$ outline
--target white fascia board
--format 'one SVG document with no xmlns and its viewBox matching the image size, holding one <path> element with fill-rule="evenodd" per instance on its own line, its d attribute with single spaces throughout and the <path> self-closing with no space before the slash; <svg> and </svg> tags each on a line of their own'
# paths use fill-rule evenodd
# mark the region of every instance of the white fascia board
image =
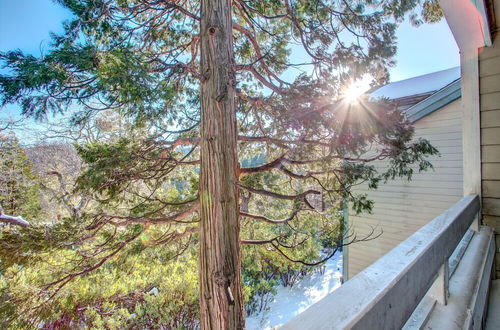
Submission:
<svg viewBox="0 0 500 330">
<path fill-rule="evenodd" d="M 428 115 L 461 97 L 461 80 L 459 79 L 446 86 L 432 95 L 418 103 L 406 110 L 406 116 L 412 123 Z"/>
<path fill-rule="evenodd" d="M 480 48 L 491 45 L 491 33 L 489 27 L 488 17 L 484 0 L 438 0 L 447 22 L 461 51 Z"/>
</svg>

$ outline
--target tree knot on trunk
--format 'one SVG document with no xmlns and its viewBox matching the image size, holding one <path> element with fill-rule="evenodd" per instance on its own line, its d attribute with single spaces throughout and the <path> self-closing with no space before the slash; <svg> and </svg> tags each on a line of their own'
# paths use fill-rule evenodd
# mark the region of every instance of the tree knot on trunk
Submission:
<svg viewBox="0 0 500 330">
<path fill-rule="evenodd" d="M 221 102 L 227 99 L 227 88 L 226 88 L 216 97 L 216 101 L 220 103 Z"/>
<path fill-rule="evenodd" d="M 215 35 L 216 31 L 217 33 L 218 28 L 216 26 L 212 26 L 208 28 L 208 34 L 212 36 Z"/>
<path fill-rule="evenodd" d="M 210 69 L 211 68 L 207 68 L 203 74 L 202 75 L 202 83 L 206 82 L 211 76 Z"/>
</svg>

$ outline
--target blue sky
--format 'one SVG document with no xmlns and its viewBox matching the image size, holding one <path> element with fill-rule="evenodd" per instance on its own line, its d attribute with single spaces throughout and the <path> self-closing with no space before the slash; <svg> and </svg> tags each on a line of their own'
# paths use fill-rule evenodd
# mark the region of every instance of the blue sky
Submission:
<svg viewBox="0 0 500 330">
<path fill-rule="evenodd" d="M 62 32 L 61 22 L 69 17 L 69 12 L 50 0 L 0 0 L 0 51 L 4 51 L 18 48 L 35 55 L 39 55 L 41 49 L 48 47 L 49 39 L 49 31 Z M 408 23 L 404 23 L 398 30 L 398 38 L 399 42 L 398 53 L 396 57 L 397 65 L 391 69 L 391 77 L 393 81 L 399 80 L 459 65 L 458 49 L 446 23 L 443 19 L 440 23 L 431 25 L 423 25 L 417 28 L 413 27 Z"/>
<path fill-rule="evenodd" d="M 0 51 L 5 51 L 19 48 L 34 55 L 39 55 L 41 46 L 48 47 L 49 35 L 49 31 L 58 32 L 62 32 L 62 22 L 69 17 L 69 12 L 61 6 L 50 0 L 0 0 Z"/>
<path fill-rule="evenodd" d="M 0 52 L 19 48 L 38 57 L 43 50 L 48 48 L 50 40 L 49 32 L 62 32 L 62 22 L 70 16 L 69 12 L 61 6 L 50 0 L 0 0 Z M 405 23 L 400 27 L 397 33 L 398 39 L 398 54 L 396 58 L 397 65 L 390 69 L 391 80 L 395 81 L 460 65 L 458 48 L 446 23 L 443 19 L 440 23 L 429 25 L 425 24 L 417 28 Z M 14 106 L 8 106 L 0 111 L 15 114 L 18 108 Z"/>
<path fill-rule="evenodd" d="M 458 47 L 448 26 L 444 19 L 436 24 L 424 24 L 419 27 L 413 27 L 407 22 L 401 25 L 397 31 L 398 41 L 398 53 L 396 57 L 396 66 L 391 69 L 391 80 L 396 81 L 453 67 L 460 65 L 459 52 Z"/>
</svg>

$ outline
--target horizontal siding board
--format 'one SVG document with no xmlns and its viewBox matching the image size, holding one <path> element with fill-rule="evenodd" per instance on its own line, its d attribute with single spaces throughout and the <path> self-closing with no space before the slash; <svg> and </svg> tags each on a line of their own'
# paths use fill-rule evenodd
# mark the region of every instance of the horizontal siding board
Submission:
<svg viewBox="0 0 500 330">
<path fill-rule="evenodd" d="M 375 246 L 381 252 L 377 254 L 380 258 L 382 256 L 393 248 L 394 241 L 391 241 L 385 244 L 381 243 L 383 240 L 378 240 L 377 242 L 369 241 L 364 242 L 360 242 L 359 245 L 353 245 L 356 246 L 355 255 L 358 255 L 360 259 L 366 263 L 372 262 L 373 250 Z M 400 243 L 404 240 L 402 240 L 397 243 Z M 353 244 L 358 244 L 357 242 Z M 358 260 L 359 265 L 360 264 Z"/>
<path fill-rule="evenodd" d="M 438 162 L 442 160 L 451 161 L 460 161 L 460 163 L 463 159 L 463 155 L 462 152 L 458 153 L 447 153 L 445 149 L 444 151 L 443 148 L 439 148 L 440 147 L 437 148 L 440 154 L 440 156 L 439 158 L 429 159 L 431 163 L 436 162 Z"/>
<path fill-rule="evenodd" d="M 449 167 L 447 168 L 435 167 L 426 171 L 418 172 L 419 173 L 414 173 L 412 178 L 418 180 L 422 175 L 433 180 L 436 179 L 441 178 L 445 181 L 447 180 L 451 181 L 455 181 L 462 178 L 463 171 L 461 165 L 457 162 L 458 167 Z"/>
<path fill-rule="evenodd" d="M 383 256 L 383 255 L 389 251 L 386 251 L 379 248 L 381 247 L 376 246 L 371 249 L 376 248 L 380 250 L 380 254 L 377 254 L 377 257 L 374 261 L 373 254 L 368 251 L 364 252 L 365 251 L 353 255 L 353 259 L 355 259 L 359 262 L 356 263 L 358 267 L 362 269 L 358 269 L 358 272 L 372 263 L 377 259 Z"/>
<path fill-rule="evenodd" d="M 356 230 L 356 234 L 358 238 L 361 238 L 369 236 L 380 236 L 376 238 L 381 242 L 390 242 L 395 239 L 397 240 L 402 239 L 422 227 L 425 223 L 416 223 L 414 224 L 410 223 L 406 224 L 402 223 L 388 223 L 384 222 L 383 225 L 378 225 L 368 224 L 364 223 L 363 225 L 355 226 Z M 395 237 L 394 234 L 399 234 Z M 388 239 L 390 236 L 390 241 Z"/>
<path fill-rule="evenodd" d="M 481 147 L 481 160 L 483 163 L 500 162 L 500 145 L 487 145 Z"/>
<path fill-rule="evenodd" d="M 365 233 L 370 230 L 376 227 L 382 226 L 390 226 L 394 225 L 396 226 L 406 220 L 400 214 L 392 215 L 387 215 L 382 212 L 376 215 L 372 214 L 363 214 L 361 218 L 357 218 L 352 217 L 352 228 L 357 228 L 355 229 L 360 230 L 359 233 Z M 420 225 L 422 222 L 422 220 L 418 221 L 414 219 L 410 221 L 405 221 L 413 225 L 414 224 Z M 432 216 L 429 217 L 433 218 Z"/>
<path fill-rule="evenodd" d="M 483 217 L 483 223 L 493 228 L 496 233 L 499 234 L 500 232 L 500 216 L 489 216 L 487 215 Z M 500 248 L 497 244 L 497 249 Z"/>
<path fill-rule="evenodd" d="M 376 221 L 387 221 L 388 223 L 393 222 L 400 222 L 405 221 L 409 223 L 425 223 L 432 219 L 442 212 L 448 208 L 432 212 L 422 211 L 411 215 L 407 215 L 401 214 L 405 212 L 394 212 L 394 210 L 380 208 L 372 213 L 363 213 L 362 217 L 374 223 L 379 223 Z M 452 203 L 450 206 L 454 204 Z"/>
<path fill-rule="evenodd" d="M 392 215 L 381 212 L 375 216 L 371 215 L 364 216 L 362 223 L 358 218 L 358 224 L 351 226 L 356 230 L 356 234 L 364 235 L 368 233 L 372 230 L 377 230 L 377 232 L 386 230 L 391 230 L 412 229 L 412 231 L 417 229 L 424 225 L 430 220 L 435 218 L 436 214 L 427 214 L 429 215 L 422 214 L 422 218 L 417 219 L 415 218 L 404 218 L 397 214 L 393 213 Z M 353 223 L 356 220 L 356 219 L 353 219 Z"/>
<path fill-rule="evenodd" d="M 500 64 L 499 66 L 500 61 L 500 57 L 496 57 L 488 58 L 481 61 L 479 66 L 480 70 L 480 77 L 484 77 L 497 74 L 500 74 Z"/>
<path fill-rule="evenodd" d="M 453 174 L 457 172 L 449 172 L 449 168 L 453 168 L 460 169 L 460 172 L 463 165 L 462 163 L 456 160 L 451 162 L 447 160 L 447 153 L 441 153 L 440 157 L 429 157 L 428 159 L 434 166 L 434 168 L 424 171 L 420 172 L 416 166 L 412 166 L 415 172 L 414 173 L 415 175 L 421 173 L 426 174 L 443 173 Z M 388 168 L 388 163 L 376 163 L 378 164 L 373 164 L 375 169 L 379 170 L 383 170 Z"/>
<path fill-rule="evenodd" d="M 414 180 L 404 182 L 400 182 L 390 181 L 383 186 L 388 187 L 399 187 L 403 184 L 408 185 L 414 188 L 433 188 L 437 186 L 437 182 L 439 182 L 439 188 L 441 189 L 445 188 L 460 189 L 462 188 L 462 182 L 437 181 L 435 181 L 428 179 L 424 180 L 420 180 L 412 179 Z"/>
<path fill-rule="evenodd" d="M 457 194 L 454 196 L 439 195 L 435 194 L 434 195 L 424 194 L 411 194 L 411 195 L 406 192 L 394 192 L 379 190 L 376 196 L 380 198 L 397 200 L 402 199 L 407 200 L 410 196 L 413 201 L 425 203 L 430 201 L 433 202 L 439 202 L 448 204 L 457 202 L 462 196 L 462 195 Z"/>
<path fill-rule="evenodd" d="M 365 263 L 369 263 L 373 262 L 374 249 L 377 253 L 377 257 L 381 256 L 386 252 L 390 250 L 390 246 L 385 244 L 385 245 L 381 243 L 381 240 L 376 241 L 373 240 L 369 241 L 365 241 L 353 243 L 356 248 L 353 252 L 355 255 L 359 255 L 361 260 L 357 260 L 358 264 Z"/>
<path fill-rule="evenodd" d="M 419 225 L 426 223 L 434 218 L 444 211 L 442 210 L 427 211 L 417 212 L 419 213 L 414 212 L 408 215 L 403 214 L 404 212 L 392 209 L 383 208 L 379 208 L 371 213 L 363 213 L 356 215 L 351 215 L 350 219 L 351 223 L 354 227 L 358 226 L 360 228 L 371 228 L 375 226 L 399 226 L 399 224 L 404 224 L 410 226 Z"/>
<path fill-rule="evenodd" d="M 496 75 L 484 77 L 479 78 L 479 86 L 481 86 L 481 94 L 487 94 L 491 93 L 500 92 L 500 75 L 496 73 Z"/>
<path fill-rule="evenodd" d="M 433 134 L 432 133 L 432 137 L 427 136 L 429 135 L 419 134 L 415 134 L 415 137 L 418 138 L 420 137 L 425 138 L 431 141 L 435 141 L 448 140 L 452 139 L 454 140 L 458 140 L 462 138 L 462 132 L 442 133 L 437 132 Z"/>
<path fill-rule="evenodd" d="M 366 230 L 358 230 L 357 234 L 357 238 L 360 239 L 375 237 L 373 244 L 385 244 L 390 247 L 394 247 L 394 242 L 399 242 L 407 237 L 425 225 L 426 224 L 418 224 L 420 225 L 406 226 L 383 226 L 378 226 L 373 228 L 373 232 Z"/>
<path fill-rule="evenodd" d="M 398 216 L 387 216 L 382 214 L 378 214 L 376 218 L 365 217 L 362 223 L 360 223 L 351 227 L 356 231 L 356 236 L 361 237 L 368 235 L 372 230 L 376 230 L 377 233 L 383 232 L 385 229 L 390 228 L 398 229 L 402 228 L 401 225 L 402 218 Z M 410 228 L 412 233 L 415 229 L 416 230 L 426 224 L 430 219 L 434 219 L 436 217 L 430 216 L 423 219 L 413 219 L 409 221 L 407 219 L 406 229 Z"/>
<path fill-rule="evenodd" d="M 350 263 L 349 266 L 349 267 L 352 271 L 352 268 L 357 267 L 365 267 L 364 265 L 368 262 L 370 261 L 368 260 L 365 261 L 361 259 L 365 256 L 364 255 L 363 253 L 356 253 L 355 255 L 360 257 L 358 258 L 353 258 Z M 354 244 L 353 246 L 355 246 Z"/>
<path fill-rule="evenodd" d="M 417 179 L 421 176 L 425 176 L 429 178 L 436 179 L 437 177 L 441 177 L 446 180 L 448 179 L 451 180 L 456 181 L 456 178 L 462 178 L 463 169 L 462 171 L 462 165 L 460 161 L 455 161 L 454 164 L 458 167 L 447 167 L 445 168 L 441 167 L 442 163 L 438 164 L 441 166 L 436 166 L 433 168 L 426 171 L 418 172 L 413 174 L 413 178 Z M 435 160 L 430 159 L 431 163 L 434 164 Z M 446 158 L 446 154 L 443 154 L 444 158 Z"/>
<path fill-rule="evenodd" d="M 432 127 L 441 127 L 449 125 L 453 125 L 454 123 L 461 122 L 461 118 L 460 114 L 454 113 L 450 113 L 446 114 L 442 114 L 441 113 L 440 118 L 434 118 L 433 120 L 429 120 L 427 116 L 414 123 L 415 128 Z"/>
<path fill-rule="evenodd" d="M 437 127 L 427 127 L 417 128 L 419 132 L 414 135 L 417 136 L 424 136 L 428 138 L 429 139 L 431 139 L 434 134 L 439 135 L 447 133 L 461 133 L 461 130 L 459 125 L 458 128 L 456 125 Z"/>
<path fill-rule="evenodd" d="M 364 265 L 363 264 L 367 266 L 372 263 L 377 259 L 381 257 L 386 253 L 391 250 L 389 247 L 372 244 L 369 249 L 361 250 L 354 255 L 353 254 L 354 259 L 356 259 L 358 267 L 362 267 Z M 378 258 L 374 258 L 373 250 L 379 251 L 375 256 Z"/>
<path fill-rule="evenodd" d="M 382 188 L 380 188 L 376 191 L 405 193 L 411 196 L 415 194 L 423 194 L 427 196 L 440 195 L 454 197 L 458 196 L 461 197 L 463 196 L 462 192 L 458 192 L 454 189 L 452 190 L 433 187 L 434 188 L 420 188 L 410 187 L 406 188 L 401 186 L 385 186 Z M 368 193 L 369 195 L 374 193 L 374 190 L 369 190 Z M 367 191 L 360 191 L 360 193 L 364 193 Z"/>
<path fill-rule="evenodd" d="M 441 154 L 455 154 L 462 155 L 462 145 L 460 144 L 456 144 L 442 145 L 439 143 L 430 143 L 439 150 L 440 150 Z M 439 157 L 432 157 L 435 159 L 439 159 Z"/>
<path fill-rule="evenodd" d="M 414 217 L 414 212 L 420 213 L 420 216 L 427 215 L 431 216 L 435 216 L 444 210 L 447 209 L 446 205 L 428 205 L 431 203 L 427 203 L 427 205 L 418 205 L 418 203 L 407 204 L 403 204 L 397 203 L 397 200 L 392 201 L 380 202 L 382 201 L 375 202 L 373 214 L 377 214 L 383 211 L 388 213 L 385 214 L 390 214 L 394 213 L 396 214 L 407 213 L 403 218 L 410 220 Z M 399 211 L 405 211 L 403 212 L 397 212 Z"/>
<path fill-rule="evenodd" d="M 354 243 L 356 247 L 356 251 L 349 251 L 355 253 L 359 251 L 364 255 L 368 257 L 374 253 L 373 248 L 375 246 L 382 250 L 381 253 L 377 253 L 378 256 L 382 256 L 385 253 L 390 250 L 410 236 L 413 232 L 410 233 L 410 235 L 399 236 L 391 238 L 387 235 L 389 234 L 384 233 L 379 237 L 375 239 L 367 241 L 359 241 Z"/>
<path fill-rule="evenodd" d="M 496 198 L 483 198 L 483 214 L 485 215 L 496 216 L 500 216 L 500 199 Z"/>
<path fill-rule="evenodd" d="M 500 75 L 496 74 L 498 75 L 494 75 L 480 78 L 480 86 L 481 86 L 480 90 L 480 94 L 486 94 L 500 92 Z"/>
<path fill-rule="evenodd" d="M 483 163 L 482 166 L 482 179 L 485 180 L 500 180 L 500 163 Z"/>
<path fill-rule="evenodd" d="M 482 193 L 483 197 L 485 197 L 500 198 L 500 181 L 494 181 L 484 180 L 482 183 Z"/>
<path fill-rule="evenodd" d="M 361 271 L 366 267 L 370 265 L 371 263 L 367 265 L 357 265 L 349 266 L 348 270 L 349 278 L 351 278 L 355 275 Z"/>
<path fill-rule="evenodd" d="M 480 99 L 480 103 L 481 111 L 487 111 L 500 110 L 500 92 L 496 92 L 498 93 L 493 93 L 482 95 L 481 95 Z"/>
<path fill-rule="evenodd" d="M 500 127 L 496 127 L 494 128 L 485 128 L 481 129 L 481 145 L 496 145 L 500 144 Z"/>
<path fill-rule="evenodd" d="M 426 200 L 410 198 L 411 196 L 399 194 L 393 197 L 389 200 L 393 203 L 391 204 L 387 203 L 388 199 L 386 196 L 377 193 L 370 196 L 370 200 L 374 201 L 375 207 L 379 207 L 383 208 L 384 205 L 391 205 L 396 204 L 400 207 L 412 208 L 413 207 L 421 208 L 423 207 L 433 209 L 438 209 L 440 210 L 450 205 L 450 201 L 442 201 L 434 200 L 430 199 Z M 449 200 L 454 200 L 453 198 Z"/>
<path fill-rule="evenodd" d="M 462 178 L 462 169 L 458 168 L 455 173 L 448 174 L 448 169 L 444 172 L 441 168 L 433 169 L 424 172 L 414 173 L 411 180 L 419 181 L 424 180 L 435 182 L 456 182 L 456 180 Z M 409 182 L 405 179 L 402 179 L 403 182 Z M 411 184 L 411 181 L 408 183 Z"/>
<path fill-rule="evenodd" d="M 389 210 L 385 209 L 380 209 L 371 214 L 363 214 L 363 222 L 357 219 L 361 227 L 369 224 L 372 226 L 366 227 L 371 229 L 372 227 L 377 226 L 397 226 L 401 223 L 405 223 L 410 226 L 416 225 L 419 226 L 426 223 L 434 218 L 445 210 L 433 213 L 423 212 L 419 212 L 419 218 L 413 217 L 406 217 L 399 212 Z M 353 228 L 355 228 L 358 226 L 354 223 Z M 357 220 L 353 218 L 353 223 Z"/>
<path fill-rule="evenodd" d="M 364 256 L 369 257 L 372 252 L 372 248 L 375 246 L 379 247 L 383 250 L 380 252 L 386 252 L 392 250 L 394 243 L 394 239 L 390 240 L 386 237 L 381 236 L 380 239 L 358 242 L 354 243 L 357 249 L 353 252 Z M 397 241 L 398 244 L 408 237 L 398 237 Z"/>
<path fill-rule="evenodd" d="M 427 116 L 415 122 L 414 121 L 414 126 L 416 127 L 427 126 L 431 126 L 435 124 L 433 123 L 438 123 L 444 121 L 452 119 L 455 120 L 460 120 L 461 118 L 461 113 L 459 113 L 455 111 L 450 111 L 444 110 L 444 108 L 440 109 L 442 110 L 438 110 L 441 112 L 438 119 L 435 115 L 434 117 L 436 118 L 430 118 Z"/>
<path fill-rule="evenodd" d="M 442 153 L 440 158 L 432 158 L 428 160 L 433 164 L 434 168 L 434 171 L 439 171 L 439 169 L 454 168 L 462 168 L 462 162 L 457 160 L 451 161 L 448 160 L 445 153 Z M 386 163 L 383 164 L 379 164 L 375 165 L 375 168 L 380 169 L 384 169 L 388 168 Z"/>
<path fill-rule="evenodd" d="M 484 60 L 489 59 L 495 57 L 500 57 L 500 46 L 496 43 L 490 47 L 484 48 L 479 52 L 479 57 L 481 63 Z"/>
<path fill-rule="evenodd" d="M 433 146 L 444 147 L 460 147 L 462 146 L 461 141 L 461 139 L 456 138 L 454 139 L 444 139 L 437 141 L 434 139 L 433 138 L 431 143 Z"/>
<path fill-rule="evenodd" d="M 395 224 L 391 226 L 385 223 L 382 227 L 381 225 L 368 229 L 362 229 L 355 227 L 357 231 L 356 234 L 358 239 L 370 238 L 371 237 L 376 237 L 377 244 L 390 244 L 387 246 L 394 246 L 394 242 L 403 240 L 410 235 L 420 228 L 426 224 L 405 225 L 403 224 Z"/>
<path fill-rule="evenodd" d="M 500 127 L 500 110 L 494 110 L 492 111 L 485 111 L 481 113 L 481 128 L 498 127 Z"/>
<path fill-rule="evenodd" d="M 455 132 L 453 133 L 438 133 L 431 135 L 433 136 L 421 135 L 415 134 L 415 137 L 424 137 L 429 140 L 432 141 L 437 141 L 453 139 L 456 140 L 460 140 L 462 137 L 462 133 L 460 132 Z"/>
<path fill-rule="evenodd" d="M 445 174 L 454 174 L 449 172 L 448 173 L 448 168 L 462 168 L 463 164 L 462 163 L 462 157 L 453 156 L 454 154 L 441 153 L 440 157 L 436 158 L 437 157 L 429 157 L 428 159 L 434 167 L 424 171 L 419 171 L 416 165 L 411 166 L 414 171 L 413 175 L 426 174 L 433 174 L 438 173 Z M 373 164 L 375 169 L 379 171 L 386 170 L 389 168 L 389 164 L 384 162 L 385 163 L 381 163 Z M 456 158 L 452 161 L 449 160 L 448 157 L 453 157 Z"/>
<path fill-rule="evenodd" d="M 456 196 L 461 196 L 457 199 L 455 196 L 437 195 L 433 194 L 423 195 L 409 193 L 405 191 L 390 191 L 378 190 L 375 194 L 371 193 L 368 197 L 372 200 L 376 202 L 380 201 L 387 203 L 388 200 L 395 203 L 406 205 L 413 205 L 426 206 L 427 203 L 435 205 L 449 205 L 450 202 L 455 202 L 459 200 L 462 196 L 455 192 Z M 432 198 L 435 196 L 437 198 Z"/>
</svg>

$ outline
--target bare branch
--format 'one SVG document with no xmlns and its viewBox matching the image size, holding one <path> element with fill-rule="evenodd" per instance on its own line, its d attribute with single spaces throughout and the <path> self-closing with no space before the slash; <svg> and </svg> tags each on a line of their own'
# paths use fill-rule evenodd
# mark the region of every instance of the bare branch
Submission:
<svg viewBox="0 0 500 330">
<path fill-rule="evenodd" d="M 243 212 L 240 212 L 240 215 L 244 217 L 265 221 L 265 222 L 273 224 L 281 224 L 293 220 L 300 210 L 299 211 L 298 209 L 293 211 L 289 217 L 284 219 L 279 220 L 275 220 L 259 215 L 255 215 Z"/>
<path fill-rule="evenodd" d="M 238 185 L 238 186 L 253 193 L 272 197 L 285 200 L 295 200 L 300 199 L 304 200 L 307 196 L 312 194 L 315 195 L 320 195 L 321 193 L 320 191 L 316 190 L 310 189 L 302 193 L 294 195 L 285 195 L 269 191 L 262 189 L 257 189 L 246 186 L 239 184 Z"/>
<path fill-rule="evenodd" d="M 26 227 L 30 225 L 30 223 L 22 218 L 23 217 L 15 217 L 4 214 L 0 211 L 0 222 L 16 225 L 24 227 Z"/>
<path fill-rule="evenodd" d="M 282 162 L 284 158 L 284 155 L 283 155 L 270 162 L 260 166 L 252 167 L 244 167 L 240 168 L 240 174 L 249 174 L 258 173 L 270 170 L 271 169 L 280 167 Z"/>
<path fill-rule="evenodd" d="M 240 240 L 240 243 L 246 245 L 260 245 L 269 244 L 276 240 L 279 237 L 275 237 L 275 238 L 268 240 Z"/>
<path fill-rule="evenodd" d="M 275 144 L 282 147 L 289 148 L 288 144 L 289 145 L 310 144 L 327 147 L 331 146 L 328 143 L 317 140 L 311 140 L 301 139 L 291 140 L 279 139 L 266 136 L 238 136 L 238 141 L 253 142 L 266 142 Z"/>
</svg>

